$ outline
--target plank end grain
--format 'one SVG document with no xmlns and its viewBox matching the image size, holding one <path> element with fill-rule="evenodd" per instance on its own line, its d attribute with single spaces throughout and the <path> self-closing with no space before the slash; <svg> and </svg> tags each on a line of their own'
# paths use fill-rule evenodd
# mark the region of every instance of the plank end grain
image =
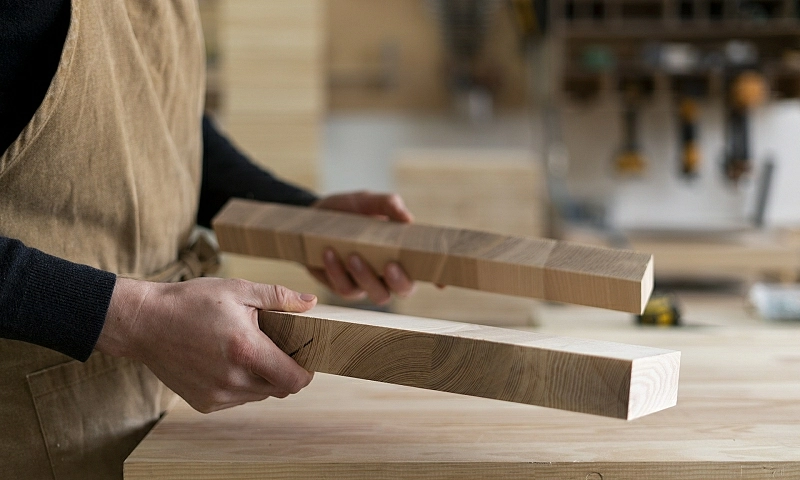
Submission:
<svg viewBox="0 0 800 480">
<path fill-rule="evenodd" d="M 680 352 L 677 351 L 654 356 L 633 360 L 628 411 L 628 421 L 637 418 L 675 406 L 677 401 L 679 378 Z"/>
<path fill-rule="evenodd" d="M 667 350 L 528 332 L 376 312 L 319 305 L 307 313 L 259 312 L 259 326 L 275 344 L 307 370 L 382 382 L 631 420 L 675 405 L 680 353 Z"/>
<path fill-rule="evenodd" d="M 357 252 L 379 273 L 389 261 L 399 261 L 413 279 L 497 293 L 605 308 L 641 314 L 653 288 L 652 256 L 644 253 L 574 244 L 547 239 L 508 236 L 471 230 L 390 222 L 357 215 L 237 199 L 232 199 L 213 221 L 221 249 L 230 253 L 270 257 L 298 262 L 311 267 L 321 267 L 323 249 L 335 248 L 341 257 Z"/>
<path fill-rule="evenodd" d="M 653 288 L 653 255 L 629 250 L 623 250 L 582 245 L 568 242 L 559 242 L 551 251 L 545 263 L 544 282 L 545 296 L 547 300 L 604 308 L 638 314 L 643 312 Z"/>
</svg>

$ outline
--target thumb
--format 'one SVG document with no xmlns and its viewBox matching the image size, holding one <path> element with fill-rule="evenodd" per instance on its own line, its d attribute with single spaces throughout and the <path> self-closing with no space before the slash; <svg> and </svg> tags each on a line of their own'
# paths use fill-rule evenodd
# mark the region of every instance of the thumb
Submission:
<svg viewBox="0 0 800 480">
<path fill-rule="evenodd" d="M 246 305 L 262 310 L 271 310 L 300 313 L 308 310 L 315 306 L 317 299 L 315 295 L 307 293 L 300 293 L 279 285 L 273 285 L 253 283 L 251 290 L 245 301 Z"/>
</svg>

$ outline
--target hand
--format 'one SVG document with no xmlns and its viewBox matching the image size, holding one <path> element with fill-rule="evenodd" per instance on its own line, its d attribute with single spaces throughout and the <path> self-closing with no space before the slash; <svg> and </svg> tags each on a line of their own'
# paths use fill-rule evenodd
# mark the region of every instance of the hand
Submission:
<svg viewBox="0 0 800 480">
<path fill-rule="evenodd" d="M 334 251 L 329 249 L 323 255 L 324 269 L 309 268 L 310 273 L 322 283 L 344 298 L 353 300 L 367 298 L 379 305 L 387 304 L 393 293 L 403 296 L 411 295 L 415 285 L 399 264 L 395 262 L 387 263 L 380 277 L 360 256 L 352 254 L 342 260 Z M 399 196 L 395 194 L 377 194 L 364 191 L 333 195 L 320 199 L 311 208 L 334 210 L 373 216 L 387 220 L 409 223 L 413 221 L 413 217 Z"/>
<path fill-rule="evenodd" d="M 143 362 L 154 374 L 198 411 L 206 413 L 274 396 L 282 398 L 305 387 L 313 376 L 277 347 L 258 327 L 257 310 L 277 310 L 302 313 L 315 305 L 317 298 L 309 294 L 302 295 L 284 287 L 252 283 L 242 280 L 203 278 L 180 283 L 164 284 L 117 278 L 105 324 L 95 349 L 113 356 L 129 357 Z"/>
</svg>

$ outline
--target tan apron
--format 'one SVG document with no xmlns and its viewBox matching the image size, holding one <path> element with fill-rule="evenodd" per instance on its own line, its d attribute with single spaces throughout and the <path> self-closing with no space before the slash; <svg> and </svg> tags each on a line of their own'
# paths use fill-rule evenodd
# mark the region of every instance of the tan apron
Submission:
<svg viewBox="0 0 800 480">
<path fill-rule="evenodd" d="M 198 199 L 202 145 L 201 130 L 204 84 L 204 57 L 196 1 L 186 0 L 71 0 L 71 23 L 58 69 L 40 108 L 15 143 L 0 158 L 0 235 L 22 240 L 25 244 L 66 259 L 124 275 L 171 280 L 181 268 L 174 265 L 180 251 L 187 247 L 194 223 Z M 20 342 L 0 340 L 0 478 L 26 479 L 47 478 L 66 479 L 121 478 L 123 461 L 158 418 L 173 395 L 141 364 L 96 353 L 84 364 L 55 352 Z"/>
</svg>

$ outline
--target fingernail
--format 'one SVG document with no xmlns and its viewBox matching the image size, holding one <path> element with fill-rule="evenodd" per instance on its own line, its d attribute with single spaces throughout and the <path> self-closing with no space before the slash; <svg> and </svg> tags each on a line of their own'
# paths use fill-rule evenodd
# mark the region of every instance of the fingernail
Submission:
<svg viewBox="0 0 800 480">
<path fill-rule="evenodd" d="M 334 252 L 329 249 L 324 251 L 324 260 L 329 263 L 332 263 L 336 261 L 336 257 Z"/>
<path fill-rule="evenodd" d="M 357 271 L 361 271 L 363 268 L 363 263 L 358 256 L 354 255 L 353 255 L 349 257 L 349 263 L 352 268 Z"/>
<path fill-rule="evenodd" d="M 312 294 L 308 293 L 304 293 L 299 296 L 299 297 L 302 301 L 307 303 L 312 302 L 316 299 L 316 296 Z"/>
<path fill-rule="evenodd" d="M 395 264 L 389 264 L 387 267 L 387 274 L 389 278 L 390 279 L 396 281 L 400 280 L 401 276 L 401 272 L 399 266 Z"/>
</svg>

